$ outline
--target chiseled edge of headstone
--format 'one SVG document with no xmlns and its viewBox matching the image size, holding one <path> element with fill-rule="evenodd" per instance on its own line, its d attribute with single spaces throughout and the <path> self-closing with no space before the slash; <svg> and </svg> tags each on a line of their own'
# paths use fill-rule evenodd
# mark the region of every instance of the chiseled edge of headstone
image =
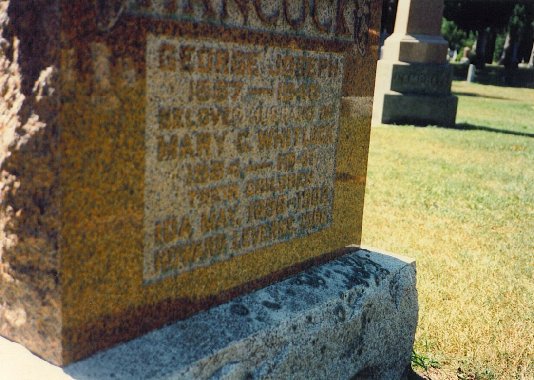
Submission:
<svg viewBox="0 0 534 380">
<path fill-rule="evenodd" d="M 58 1 L 39 2 L 38 8 L 31 2 L 11 0 L 0 2 L 0 170 L 0 301 L 0 335 L 17 340 L 36 352 L 46 352 L 49 360 L 57 363 L 61 362 L 61 342 L 60 333 L 62 325 L 59 237 L 61 188 L 58 174 L 60 169 L 59 138 L 60 77 L 59 72 L 59 50 L 60 46 Z M 3 379 L 2 366 L 0 362 L 0 378 Z"/>
<path fill-rule="evenodd" d="M 418 315 L 415 262 L 408 258 L 361 249 L 355 247 L 355 251 L 321 266 L 315 267 L 282 281 L 146 335 L 66 367 L 65 372 L 76 379 L 114 378 L 119 379 L 164 379 L 283 378 L 290 375 L 295 378 L 348 378 L 355 375 L 387 379 L 400 378 L 410 360 Z"/>
</svg>

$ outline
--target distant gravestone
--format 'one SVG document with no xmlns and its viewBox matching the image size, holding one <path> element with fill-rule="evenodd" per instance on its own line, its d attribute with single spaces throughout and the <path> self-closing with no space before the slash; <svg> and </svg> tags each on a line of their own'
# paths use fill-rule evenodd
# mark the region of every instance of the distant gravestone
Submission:
<svg viewBox="0 0 534 380">
<path fill-rule="evenodd" d="M 25 2 L 12 0 L 1 4 L 3 49 L 1 61 L 2 111 L 5 122 L 2 131 L 2 251 L 0 259 L 0 334 L 23 344 L 52 363 L 65 364 L 284 277 L 314 263 L 341 255 L 343 246 L 360 243 L 363 203 L 381 2 L 374 0 L 351 1 L 167 0 Z M 398 73 L 399 86 L 421 85 L 408 74 Z"/>
<path fill-rule="evenodd" d="M 443 0 L 399 0 L 394 33 L 385 40 L 382 57 L 378 63 L 373 112 L 372 124 L 398 124 L 435 125 L 451 127 L 455 125 L 458 98 L 451 95 L 452 72 L 447 60 L 448 45 L 440 32 L 443 9 Z"/>
</svg>

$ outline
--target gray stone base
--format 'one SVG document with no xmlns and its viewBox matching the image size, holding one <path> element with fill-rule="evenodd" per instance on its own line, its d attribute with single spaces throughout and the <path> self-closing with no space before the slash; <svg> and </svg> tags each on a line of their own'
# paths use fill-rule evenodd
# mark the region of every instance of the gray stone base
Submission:
<svg viewBox="0 0 534 380">
<path fill-rule="evenodd" d="M 411 63 L 383 60 L 378 61 L 373 110 L 372 125 L 385 124 L 435 125 L 447 127 L 454 127 L 456 118 L 458 101 L 456 97 L 451 95 L 452 69 L 450 65 L 446 64 L 420 63 Z"/>
<path fill-rule="evenodd" d="M 65 378 L 86 379 L 328 379 L 399 379 L 410 362 L 418 313 L 415 262 L 409 259 L 355 248 L 354 252 L 321 266 L 313 268 L 275 284 L 131 341 L 64 368 Z M 31 368 L 31 361 L 39 358 L 25 359 L 24 368 Z M 13 378 L 28 378 L 20 373 Z"/>
<path fill-rule="evenodd" d="M 433 125 L 448 127 L 455 127 L 458 98 L 452 95 L 446 96 L 434 96 L 422 95 L 402 94 L 391 92 L 383 95 L 383 103 L 381 124 L 404 124 L 424 126 Z"/>
</svg>

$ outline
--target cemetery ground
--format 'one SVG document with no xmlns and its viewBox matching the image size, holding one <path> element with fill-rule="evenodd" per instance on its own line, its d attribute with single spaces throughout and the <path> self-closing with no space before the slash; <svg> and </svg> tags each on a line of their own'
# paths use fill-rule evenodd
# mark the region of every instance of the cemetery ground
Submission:
<svg viewBox="0 0 534 380">
<path fill-rule="evenodd" d="M 459 97 L 458 123 L 456 129 L 404 126 L 379 126 L 372 129 L 362 244 L 413 257 L 418 261 L 419 322 L 412 365 L 422 377 L 436 379 L 534 379 L 534 90 L 486 86 L 455 81 L 452 89 Z"/>
</svg>

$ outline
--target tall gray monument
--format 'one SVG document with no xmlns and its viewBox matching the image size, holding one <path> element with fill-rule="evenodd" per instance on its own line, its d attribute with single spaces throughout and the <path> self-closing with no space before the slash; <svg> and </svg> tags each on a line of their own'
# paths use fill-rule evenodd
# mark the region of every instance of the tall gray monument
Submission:
<svg viewBox="0 0 534 380">
<path fill-rule="evenodd" d="M 440 33 L 440 27 L 444 4 L 442 0 L 399 0 L 394 33 L 385 41 L 382 58 L 378 63 L 373 112 L 372 125 L 382 124 L 402 124 L 454 126 L 457 108 L 457 98 L 451 94 L 452 71 L 447 62 L 447 43 Z"/>
</svg>

